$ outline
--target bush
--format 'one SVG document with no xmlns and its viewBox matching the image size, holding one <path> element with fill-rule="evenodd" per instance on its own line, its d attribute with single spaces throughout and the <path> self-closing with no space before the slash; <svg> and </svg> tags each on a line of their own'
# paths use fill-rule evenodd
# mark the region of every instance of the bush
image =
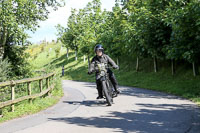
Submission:
<svg viewBox="0 0 200 133">
<path fill-rule="evenodd" d="M 46 46 L 42 45 L 41 46 L 41 52 L 44 52 L 45 48 L 44 47 Z"/>
<path fill-rule="evenodd" d="M 60 47 L 59 47 L 55 49 L 56 57 L 57 59 L 60 53 Z"/>
<path fill-rule="evenodd" d="M 25 51 L 27 47 L 25 46 L 9 45 L 7 45 L 5 49 L 5 53 L 4 58 L 8 58 L 9 61 L 11 65 L 11 69 L 12 73 L 9 73 L 9 74 L 11 78 L 15 78 L 17 77 L 19 79 L 26 78 L 31 76 L 31 67 L 28 61 L 29 54 L 25 52 Z"/>
<path fill-rule="evenodd" d="M 11 69 L 11 65 L 8 61 L 8 59 L 4 59 L 6 60 L 0 60 L 0 82 L 6 81 L 9 77 L 9 76 Z"/>
</svg>

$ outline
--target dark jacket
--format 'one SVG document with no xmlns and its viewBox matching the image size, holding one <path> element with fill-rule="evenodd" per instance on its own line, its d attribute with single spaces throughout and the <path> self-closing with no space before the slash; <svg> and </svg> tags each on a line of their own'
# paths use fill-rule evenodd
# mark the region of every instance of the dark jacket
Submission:
<svg viewBox="0 0 200 133">
<path fill-rule="evenodd" d="M 90 65 L 89 72 L 95 72 L 93 71 L 98 70 L 98 64 L 101 64 L 102 63 L 106 65 L 106 66 L 110 65 L 115 68 L 119 68 L 118 67 L 116 64 L 108 55 L 104 54 L 100 57 L 97 56 L 93 57 L 93 58 Z"/>
</svg>

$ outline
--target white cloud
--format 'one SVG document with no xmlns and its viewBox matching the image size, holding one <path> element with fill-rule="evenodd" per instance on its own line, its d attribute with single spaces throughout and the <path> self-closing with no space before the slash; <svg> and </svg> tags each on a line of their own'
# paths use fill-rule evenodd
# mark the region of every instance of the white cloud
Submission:
<svg viewBox="0 0 200 133">
<path fill-rule="evenodd" d="M 71 13 L 71 8 L 74 8 L 79 9 L 83 8 L 88 4 L 86 3 L 93 1 L 91 0 L 66 0 L 66 4 L 64 7 L 60 7 L 57 11 L 53 11 L 51 8 L 50 11 L 49 17 L 46 21 L 40 22 L 40 27 L 34 34 L 30 34 L 30 36 L 33 38 L 29 39 L 32 42 L 38 42 L 45 39 L 48 41 L 55 40 L 56 38 L 56 30 L 55 26 L 58 24 L 65 26 L 67 25 L 67 20 Z M 111 10 L 115 3 L 115 0 L 101 0 L 102 6 L 102 8 L 107 10 Z"/>
</svg>

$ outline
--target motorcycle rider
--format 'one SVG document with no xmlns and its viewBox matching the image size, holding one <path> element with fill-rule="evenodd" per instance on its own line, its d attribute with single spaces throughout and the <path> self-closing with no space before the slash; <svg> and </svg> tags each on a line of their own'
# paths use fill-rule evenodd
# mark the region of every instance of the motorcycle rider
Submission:
<svg viewBox="0 0 200 133">
<path fill-rule="evenodd" d="M 102 87 L 100 79 L 98 78 L 99 74 L 98 72 L 98 68 L 97 64 L 101 64 L 102 63 L 106 66 L 110 65 L 115 69 L 119 69 L 118 65 L 116 65 L 116 64 L 108 55 L 104 54 L 104 49 L 102 45 L 100 44 L 99 44 L 95 46 L 94 50 L 96 54 L 96 56 L 94 56 L 90 64 L 88 74 L 92 74 L 92 72 L 96 71 L 96 83 L 98 92 L 98 96 L 97 99 L 99 99 L 103 98 L 102 89 Z M 107 73 L 109 74 L 109 78 L 114 88 L 115 95 L 119 94 L 121 92 L 118 89 L 118 84 L 115 76 L 113 72 L 108 68 L 107 69 Z"/>
</svg>

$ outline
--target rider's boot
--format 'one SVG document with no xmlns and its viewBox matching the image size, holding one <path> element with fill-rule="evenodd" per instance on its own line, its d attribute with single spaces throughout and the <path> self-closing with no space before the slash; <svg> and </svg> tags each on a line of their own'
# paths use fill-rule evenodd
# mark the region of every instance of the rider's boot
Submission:
<svg viewBox="0 0 200 133">
<path fill-rule="evenodd" d="M 118 89 L 118 83 L 116 79 L 116 78 L 113 73 L 110 73 L 110 77 L 109 77 L 114 88 L 114 93 L 116 94 L 120 94 L 120 91 Z"/>
<path fill-rule="evenodd" d="M 95 99 L 102 99 L 103 97 L 102 90 L 99 90 L 98 88 L 98 97 Z"/>
<path fill-rule="evenodd" d="M 116 84 L 114 84 L 113 87 L 114 87 L 114 91 L 116 94 L 120 94 L 121 93 L 118 89 L 118 85 Z"/>
<path fill-rule="evenodd" d="M 104 96 L 99 96 L 95 99 L 102 99 L 103 97 Z"/>
</svg>

